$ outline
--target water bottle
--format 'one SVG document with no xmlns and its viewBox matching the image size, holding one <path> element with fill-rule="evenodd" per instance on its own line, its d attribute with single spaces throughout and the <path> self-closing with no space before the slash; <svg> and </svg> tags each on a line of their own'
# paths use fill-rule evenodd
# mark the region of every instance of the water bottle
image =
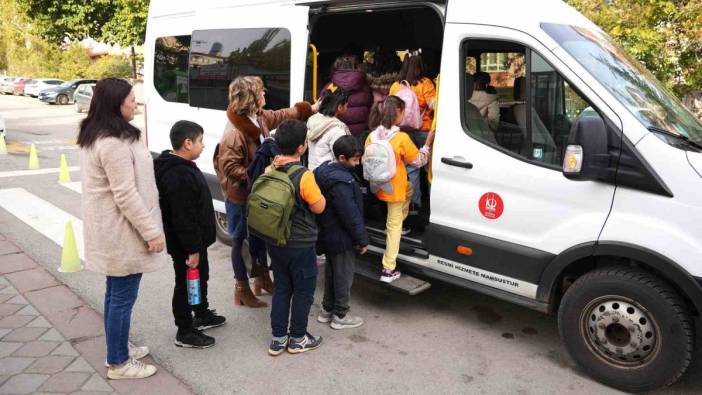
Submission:
<svg viewBox="0 0 702 395">
<path fill-rule="evenodd" d="M 186 272 L 187 282 L 188 299 L 189 305 L 193 306 L 201 304 L 200 285 L 200 279 L 199 270 L 196 268 L 188 268 Z"/>
</svg>

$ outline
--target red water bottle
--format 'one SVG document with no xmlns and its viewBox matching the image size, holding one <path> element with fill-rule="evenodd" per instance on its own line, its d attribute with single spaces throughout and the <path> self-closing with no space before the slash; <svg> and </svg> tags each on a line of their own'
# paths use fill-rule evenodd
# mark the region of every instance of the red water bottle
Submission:
<svg viewBox="0 0 702 395">
<path fill-rule="evenodd" d="M 196 268 L 188 268 L 186 272 L 187 282 L 188 299 L 189 305 L 193 306 L 201 304 L 200 283 L 200 279 L 199 270 Z"/>
</svg>

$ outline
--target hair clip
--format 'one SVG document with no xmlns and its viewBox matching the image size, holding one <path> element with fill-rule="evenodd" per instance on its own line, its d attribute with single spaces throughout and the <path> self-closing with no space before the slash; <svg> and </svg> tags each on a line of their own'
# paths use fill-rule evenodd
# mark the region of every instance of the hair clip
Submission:
<svg viewBox="0 0 702 395">
<path fill-rule="evenodd" d="M 336 93 L 335 92 L 338 88 L 335 84 L 331 83 L 330 83 L 327 89 L 328 90 L 332 93 Z"/>
</svg>

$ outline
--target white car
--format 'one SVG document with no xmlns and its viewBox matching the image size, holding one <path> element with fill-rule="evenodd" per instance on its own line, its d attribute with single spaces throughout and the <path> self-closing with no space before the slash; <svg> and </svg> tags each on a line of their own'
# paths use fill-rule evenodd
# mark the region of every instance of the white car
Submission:
<svg viewBox="0 0 702 395">
<path fill-rule="evenodd" d="M 65 81 L 58 79 L 35 79 L 33 83 L 25 85 L 24 94 L 26 96 L 37 97 L 41 91 L 58 86 Z"/>
<path fill-rule="evenodd" d="M 4 135 L 6 127 L 5 120 L 1 113 L 0 116 L 0 134 L 2 134 Z"/>
<path fill-rule="evenodd" d="M 14 88 L 14 84 L 17 79 L 18 81 L 18 77 L 4 77 L 0 78 L 0 93 L 5 94 L 12 94 Z"/>
</svg>

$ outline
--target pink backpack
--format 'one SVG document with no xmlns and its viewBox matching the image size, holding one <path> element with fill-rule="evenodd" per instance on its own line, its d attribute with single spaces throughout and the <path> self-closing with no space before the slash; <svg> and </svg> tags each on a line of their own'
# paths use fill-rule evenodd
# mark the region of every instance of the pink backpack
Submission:
<svg viewBox="0 0 702 395">
<path fill-rule="evenodd" d="M 404 118 L 401 124 L 399 125 L 401 129 L 406 130 L 408 129 L 413 130 L 421 129 L 422 125 L 422 113 L 420 112 L 419 103 L 417 96 L 411 87 L 408 81 L 404 80 L 400 82 L 401 88 L 395 95 L 404 101 L 405 105 L 405 109 Z"/>
</svg>

